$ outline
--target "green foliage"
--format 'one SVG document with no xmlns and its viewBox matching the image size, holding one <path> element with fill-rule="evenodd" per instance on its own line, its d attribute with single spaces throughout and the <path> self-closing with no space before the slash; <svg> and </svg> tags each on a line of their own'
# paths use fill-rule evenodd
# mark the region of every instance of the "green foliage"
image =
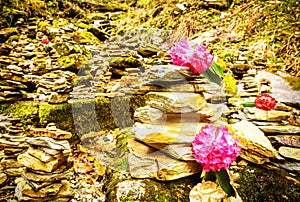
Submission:
<svg viewBox="0 0 300 202">
<path fill-rule="evenodd" d="M 129 190 L 129 191 L 126 197 L 125 198 L 121 198 L 121 200 L 119 201 L 124 202 L 132 202 L 133 200 L 134 194 L 134 190 Z"/>
<path fill-rule="evenodd" d="M 216 174 L 216 177 L 219 184 L 224 191 L 227 195 L 228 197 L 235 196 L 235 191 L 230 183 L 230 179 L 227 171 L 223 169 L 222 169 L 214 174 Z"/>
<path fill-rule="evenodd" d="M 125 128 L 124 130 L 120 132 L 117 138 L 117 142 L 116 144 L 118 148 L 125 152 L 128 152 L 129 151 L 127 147 L 127 141 L 131 139 L 133 139 L 132 133 L 131 135 L 128 130 L 128 129 L 126 130 Z"/>
</svg>

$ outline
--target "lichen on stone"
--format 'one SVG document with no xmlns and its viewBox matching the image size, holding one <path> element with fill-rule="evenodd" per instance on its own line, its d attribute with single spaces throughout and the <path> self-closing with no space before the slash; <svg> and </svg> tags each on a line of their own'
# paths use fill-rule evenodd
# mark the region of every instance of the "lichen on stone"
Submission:
<svg viewBox="0 0 300 202">
<path fill-rule="evenodd" d="M 286 82 L 288 82 L 288 83 L 292 90 L 299 91 L 300 89 L 300 79 L 299 77 L 295 77 L 287 76 L 288 77 L 283 77 Z"/>
<path fill-rule="evenodd" d="M 227 74 L 226 73 L 224 77 L 225 87 L 225 92 L 229 94 L 236 95 L 237 91 L 237 82 L 233 75 L 234 74 L 228 73 Z"/>
</svg>

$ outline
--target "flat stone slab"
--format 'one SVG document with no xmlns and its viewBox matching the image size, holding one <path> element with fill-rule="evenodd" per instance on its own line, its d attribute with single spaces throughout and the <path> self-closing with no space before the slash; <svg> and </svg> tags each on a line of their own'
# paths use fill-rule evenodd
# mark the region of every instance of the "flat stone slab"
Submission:
<svg viewBox="0 0 300 202">
<path fill-rule="evenodd" d="M 242 147 L 243 150 L 240 154 L 241 157 L 252 162 L 260 164 L 264 163 L 264 162 L 269 160 L 269 158 L 275 158 L 278 154 L 278 153 L 273 147 L 270 141 L 260 129 L 252 123 L 245 120 L 243 120 L 239 122 L 231 125 L 232 130 L 233 128 L 233 133 L 234 137 L 239 139 L 239 143 Z"/>
<path fill-rule="evenodd" d="M 206 102 L 205 98 L 202 94 L 192 93 L 170 92 L 151 92 L 146 94 L 146 105 L 163 110 L 169 113 L 184 113 L 198 111 L 203 108 L 206 104 Z"/>
<path fill-rule="evenodd" d="M 207 125 L 207 123 L 194 122 L 191 122 L 187 123 L 167 123 L 164 125 L 157 125 L 147 124 L 135 123 L 134 127 L 131 130 L 135 136 L 135 138 L 147 144 L 159 144 L 166 145 L 178 143 L 191 143 L 194 139 L 196 134 L 198 134 L 203 126 Z"/>
<path fill-rule="evenodd" d="M 283 147 L 280 147 L 278 151 L 279 151 L 279 154 L 287 158 L 294 159 L 298 161 L 300 161 L 300 148 L 296 148 L 281 146 Z"/>
<path fill-rule="evenodd" d="M 267 137 L 271 140 L 272 144 L 277 144 L 275 143 L 287 146 L 295 147 L 300 148 L 300 136 L 292 135 L 277 135 L 275 136 L 269 136 Z"/>
<path fill-rule="evenodd" d="M 279 121 L 286 120 L 293 114 L 290 112 L 274 110 L 266 111 L 268 110 L 263 110 L 256 108 L 249 108 L 248 110 L 254 114 L 247 114 L 247 116 L 249 119 L 263 121 Z"/>
<path fill-rule="evenodd" d="M 139 178 L 152 178 L 165 181 L 178 179 L 184 177 L 185 177 L 201 172 L 201 166 L 194 161 L 181 161 L 177 159 L 172 158 L 160 152 L 154 152 L 154 153 L 143 155 L 138 156 L 133 154 L 129 154 L 128 158 L 129 164 L 129 170 L 132 177 Z"/>
<path fill-rule="evenodd" d="M 299 136 L 300 132 L 300 127 L 291 125 L 287 125 L 285 126 L 259 126 L 259 127 L 263 132 L 267 133 L 284 134 L 298 134 Z"/>
</svg>

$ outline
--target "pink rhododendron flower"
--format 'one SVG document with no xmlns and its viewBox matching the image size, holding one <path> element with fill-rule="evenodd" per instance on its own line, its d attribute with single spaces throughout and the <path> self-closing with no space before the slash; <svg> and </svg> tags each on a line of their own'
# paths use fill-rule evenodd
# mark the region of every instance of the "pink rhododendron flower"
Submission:
<svg viewBox="0 0 300 202">
<path fill-rule="evenodd" d="M 188 62 L 188 58 L 189 58 L 193 51 L 190 43 L 186 40 L 182 40 L 182 41 L 178 43 L 174 46 L 172 47 L 170 51 L 170 55 L 172 59 L 172 61 L 174 65 L 185 66 L 189 66 Z"/>
<path fill-rule="evenodd" d="M 194 44 L 193 43 L 186 40 L 183 40 L 171 48 L 170 53 L 171 58 L 174 65 L 185 66 L 189 67 L 189 68 L 195 75 L 196 73 L 200 74 L 207 70 L 210 66 L 212 63 L 214 56 L 210 54 L 210 52 L 206 50 L 204 45 L 198 45 L 194 50 L 193 48 Z"/>
<path fill-rule="evenodd" d="M 255 104 L 256 108 L 258 108 L 264 110 L 273 110 L 275 108 L 276 104 L 276 100 L 271 96 L 267 94 L 262 94 L 255 99 Z"/>
<path fill-rule="evenodd" d="M 214 56 L 210 54 L 210 52 L 206 50 L 204 45 L 200 44 L 202 45 L 198 45 L 195 49 L 189 60 L 190 65 L 191 63 L 192 68 L 190 68 L 193 72 L 195 75 L 196 73 L 200 74 L 204 72 L 209 68 L 212 63 Z"/>
<path fill-rule="evenodd" d="M 219 171 L 223 168 L 224 169 L 228 169 L 231 163 L 235 161 L 241 150 L 240 146 L 237 145 L 238 140 L 233 139 L 232 135 L 228 131 L 226 127 L 222 126 L 218 128 L 212 125 L 207 125 L 203 127 L 201 132 L 195 136 L 195 138 L 192 144 L 192 149 L 194 156 L 196 160 L 203 168 L 203 170 L 207 172 L 211 170 L 215 172 Z"/>
</svg>

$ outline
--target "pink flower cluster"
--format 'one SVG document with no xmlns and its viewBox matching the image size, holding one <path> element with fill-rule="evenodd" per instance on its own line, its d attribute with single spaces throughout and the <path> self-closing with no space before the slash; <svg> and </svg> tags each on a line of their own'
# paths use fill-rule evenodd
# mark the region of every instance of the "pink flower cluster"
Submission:
<svg viewBox="0 0 300 202">
<path fill-rule="evenodd" d="M 214 57 L 210 52 L 206 50 L 205 46 L 203 44 L 199 45 L 198 44 L 194 50 L 193 48 L 194 44 L 191 42 L 186 40 L 182 40 L 182 41 L 173 46 L 170 51 L 170 55 L 172 59 L 172 61 L 174 65 L 185 66 L 189 67 L 189 68 L 195 75 L 196 73 L 200 74 L 207 70 L 210 66 L 212 63 Z"/>
<path fill-rule="evenodd" d="M 222 126 L 218 128 L 212 125 L 207 125 L 202 127 L 202 131 L 196 135 L 194 140 L 192 144 L 192 149 L 194 156 L 196 160 L 203 168 L 203 170 L 207 172 L 211 170 L 215 172 L 219 171 L 223 168 L 224 169 L 228 169 L 231 163 L 235 161 L 241 150 L 241 147 L 237 145 L 238 140 L 233 139 L 232 135 L 228 131 L 226 127 Z"/>
</svg>

